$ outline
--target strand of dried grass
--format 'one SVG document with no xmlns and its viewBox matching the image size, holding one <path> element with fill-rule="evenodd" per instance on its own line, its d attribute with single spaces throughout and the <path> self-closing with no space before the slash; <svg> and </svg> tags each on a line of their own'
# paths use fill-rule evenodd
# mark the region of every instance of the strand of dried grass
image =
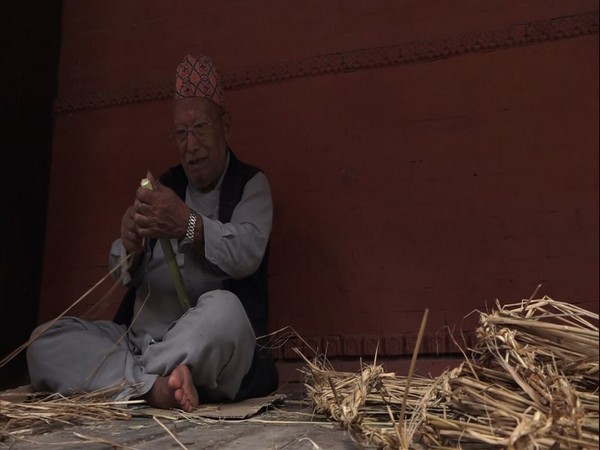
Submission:
<svg viewBox="0 0 600 450">
<path fill-rule="evenodd" d="M 46 440 L 43 442 L 37 439 L 24 436 L 12 436 L 13 442 L 11 442 L 11 448 L 16 445 L 16 448 L 29 448 L 33 446 L 39 447 L 42 446 L 47 446 L 51 448 L 64 448 L 69 447 L 73 448 L 74 445 L 81 444 L 81 440 L 92 443 L 100 443 L 108 445 L 112 448 L 117 449 L 140 450 L 134 447 L 127 446 L 100 438 L 96 438 L 92 436 L 83 435 L 73 431 L 73 435 L 79 439 L 75 440 L 66 440 L 62 439 L 50 442 Z M 3 443 L 1 439 L 0 443 Z"/>
<path fill-rule="evenodd" d="M 407 429 L 412 426 L 410 448 L 506 448 L 510 449 L 531 448 L 550 449 L 559 448 L 598 448 L 599 441 L 598 410 L 598 315 L 575 306 L 544 297 L 537 300 L 529 299 L 516 304 L 500 306 L 490 314 L 480 313 L 480 324 L 477 330 L 478 341 L 470 357 L 456 368 L 434 379 L 418 378 L 413 381 L 407 403 L 408 415 Z M 355 440 L 386 449 L 404 448 L 394 428 L 394 416 L 405 393 L 406 379 L 383 371 L 382 366 L 364 366 L 360 374 L 336 373 L 322 356 L 308 362 L 304 371 L 307 391 L 317 412 L 321 412 L 348 430 Z"/>
<path fill-rule="evenodd" d="M 97 444 L 103 444 L 108 446 L 113 449 L 136 450 L 140 450 L 135 447 L 127 446 L 101 437 L 95 436 L 90 436 L 82 434 L 77 432 L 73 432 L 74 435 L 80 439 L 88 443 Z"/>
<path fill-rule="evenodd" d="M 156 416 L 152 416 L 153 420 L 159 424 L 175 441 L 182 449 L 187 450 L 188 450 L 186 446 L 165 426 Z"/>
<path fill-rule="evenodd" d="M 412 441 L 412 434 L 405 432 L 404 421 L 406 410 L 406 405 L 410 386 L 419 350 L 424 333 L 428 315 L 428 309 L 425 309 L 418 335 L 409 370 L 399 418 L 395 427 L 398 438 L 404 448 L 408 447 L 408 443 Z M 393 414 L 390 407 L 387 407 L 391 421 L 394 422 Z"/>
</svg>

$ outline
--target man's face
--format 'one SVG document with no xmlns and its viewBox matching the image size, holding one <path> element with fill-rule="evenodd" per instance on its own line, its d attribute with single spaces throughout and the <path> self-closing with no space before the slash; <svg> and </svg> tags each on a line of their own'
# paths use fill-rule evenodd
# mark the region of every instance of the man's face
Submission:
<svg viewBox="0 0 600 450">
<path fill-rule="evenodd" d="M 175 138 L 183 168 L 192 186 L 204 192 L 212 190 L 223 172 L 226 158 L 227 143 L 230 136 L 230 122 L 228 113 L 224 112 L 221 108 L 210 100 L 200 97 L 181 98 L 175 102 L 174 114 L 175 124 Z"/>
</svg>

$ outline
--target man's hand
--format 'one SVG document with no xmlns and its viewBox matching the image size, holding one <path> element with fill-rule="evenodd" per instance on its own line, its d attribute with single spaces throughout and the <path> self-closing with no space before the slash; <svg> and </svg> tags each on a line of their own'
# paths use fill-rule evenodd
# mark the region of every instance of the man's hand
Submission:
<svg viewBox="0 0 600 450">
<path fill-rule="evenodd" d="M 133 218 L 135 225 L 137 234 L 141 237 L 145 238 L 180 239 L 184 237 L 186 232 L 189 215 L 189 209 L 181 199 L 169 188 L 163 185 L 157 181 L 149 171 L 146 177 L 152 184 L 154 190 L 150 190 L 139 187 L 136 192 L 136 199 L 134 203 L 134 213 Z"/>
<path fill-rule="evenodd" d="M 127 209 L 122 218 L 121 223 L 121 239 L 123 247 L 125 248 L 128 254 L 132 253 L 137 254 L 141 253 L 143 249 L 143 237 L 138 233 L 136 224 L 134 219 L 135 213 L 134 205 L 130 205 Z"/>
</svg>

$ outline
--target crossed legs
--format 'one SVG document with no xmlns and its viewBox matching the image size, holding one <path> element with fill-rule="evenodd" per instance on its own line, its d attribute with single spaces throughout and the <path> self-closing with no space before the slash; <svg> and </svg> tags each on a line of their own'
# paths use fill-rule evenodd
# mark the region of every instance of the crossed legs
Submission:
<svg viewBox="0 0 600 450">
<path fill-rule="evenodd" d="M 119 345 L 114 344 L 126 328 L 108 321 L 88 322 L 75 318 L 63 318 L 34 342 L 28 350 L 28 361 L 32 383 L 38 389 L 47 389 L 67 395 L 77 391 L 88 392 L 113 385 L 124 379 L 128 386 L 116 398 L 143 397 L 154 407 L 163 408 L 178 407 L 189 412 L 199 405 L 199 397 L 204 401 L 232 400 L 251 364 L 255 345 L 255 337 L 250 323 L 238 298 L 229 291 L 217 290 L 202 295 L 195 306 L 174 323 L 160 341 L 151 343 L 139 353 L 132 352 L 128 339 L 122 339 Z"/>
</svg>

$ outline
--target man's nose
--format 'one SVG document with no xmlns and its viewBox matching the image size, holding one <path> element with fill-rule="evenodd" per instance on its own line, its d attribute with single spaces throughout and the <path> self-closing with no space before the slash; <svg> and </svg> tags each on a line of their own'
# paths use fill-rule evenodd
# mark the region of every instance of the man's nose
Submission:
<svg viewBox="0 0 600 450">
<path fill-rule="evenodd" d="M 186 150 L 189 152 L 194 152 L 198 149 L 199 145 L 199 141 L 195 135 L 189 130 L 187 131 L 186 142 Z"/>
</svg>

